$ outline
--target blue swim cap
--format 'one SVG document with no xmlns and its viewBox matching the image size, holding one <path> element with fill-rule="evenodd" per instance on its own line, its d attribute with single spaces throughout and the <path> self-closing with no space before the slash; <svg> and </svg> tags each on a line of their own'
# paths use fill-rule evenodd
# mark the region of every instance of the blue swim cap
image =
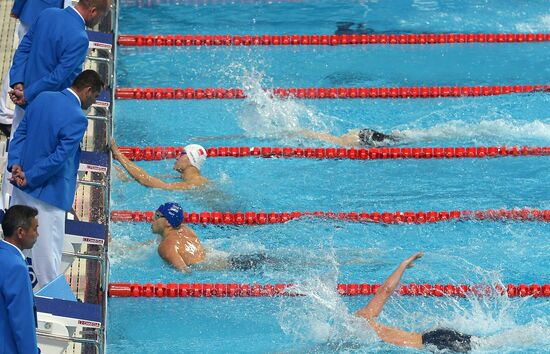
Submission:
<svg viewBox="0 0 550 354">
<path fill-rule="evenodd" d="M 180 226 L 183 221 L 184 217 L 183 210 L 181 206 L 177 203 L 173 202 L 168 202 L 159 206 L 157 210 L 164 216 L 172 227 L 176 228 Z"/>
</svg>

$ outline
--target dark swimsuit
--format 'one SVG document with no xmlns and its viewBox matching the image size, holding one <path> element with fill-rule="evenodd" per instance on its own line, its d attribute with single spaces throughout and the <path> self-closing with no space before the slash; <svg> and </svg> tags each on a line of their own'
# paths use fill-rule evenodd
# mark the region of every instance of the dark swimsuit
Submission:
<svg viewBox="0 0 550 354">
<path fill-rule="evenodd" d="M 268 257 L 263 253 L 257 253 L 259 254 L 241 255 L 235 255 L 230 257 L 229 259 L 232 269 L 240 270 L 244 271 L 258 268 L 268 260 Z"/>
<path fill-rule="evenodd" d="M 361 129 L 358 133 L 359 140 L 361 145 L 366 146 L 372 146 L 381 145 L 382 142 L 387 141 L 395 141 L 396 139 L 390 135 L 384 134 L 371 129 Z"/>
<path fill-rule="evenodd" d="M 465 353 L 471 351 L 471 336 L 450 329 L 440 328 L 422 334 L 422 342 L 425 347 L 430 350 L 438 349 L 436 350 L 447 350 Z"/>
</svg>

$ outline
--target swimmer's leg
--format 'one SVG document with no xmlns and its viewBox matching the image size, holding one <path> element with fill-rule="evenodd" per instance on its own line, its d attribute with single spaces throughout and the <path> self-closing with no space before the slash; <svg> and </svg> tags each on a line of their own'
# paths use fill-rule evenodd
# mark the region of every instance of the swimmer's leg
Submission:
<svg viewBox="0 0 550 354">
<path fill-rule="evenodd" d="M 240 255 L 236 255 L 229 258 L 230 267 L 233 269 L 246 271 L 247 270 L 256 269 L 263 265 L 267 263 L 271 260 L 265 253 L 256 253 L 258 254 Z"/>
</svg>

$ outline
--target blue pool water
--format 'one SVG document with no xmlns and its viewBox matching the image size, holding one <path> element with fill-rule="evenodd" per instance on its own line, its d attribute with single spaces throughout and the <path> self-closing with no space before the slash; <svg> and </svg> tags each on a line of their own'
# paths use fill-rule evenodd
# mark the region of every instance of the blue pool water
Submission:
<svg viewBox="0 0 550 354">
<path fill-rule="evenodd" d="M 550 225 L 546 223 L 472 221 L 417 225 L 382 225 L 304 218 L 284 224 L 244 227 L 192 226 L 207 248 L 238 255 L 264 252 L 278 261 L 252 271 L 197 271 L 190 275 L 178 273 L 158 258 L 155 245 L 140 246 L 153 239 L 148 223 L 112 224 L 111 282 L 146 282 L 295 283 L 309 296 L 297 298 L 133 299 L 110 298 L 108 313 L 108 352 L 116 353 L 248 352 L 252 353 L 415 352 L 381 343 L 366 325 L 351 315 L 368 301 L 367 297 L 340 298 L 335 291 L 336 283 L 381 282 L 401 260 L 419 249 L 427 255 L 405 274 L 404 283 L 550 283 Z M 422 46 L 376 46 L 263 48 L 119 48 L 117 81 L 120 87 L 244 87 L 249 98 L 242 100 L 181 101 L 117 101 L 115 133 L 119 145 L 160 146 L 199 143 L 207 146 L 329 146 L 319 142 L 290 136 L 287 132 L 305 128 L 340 134 L 361 126 L 404 135 L 406 146 L 550 145 L 549 94 L 540 93 L 471 98 L 390 100 L 277 100 L 265 94 L 260 87 L 403 86 L 436 85 L 484 85 L 550 83 L 547 43 L 477 44 Z M 112 175 L 112 209 L 153 210 L 168 199 L 180 202 L 186 210 L 257 211 L 385 211 L 508 208 L 550 208 L 549 165 L 548 156 L 483 159 L 356 161 L 299 159 L 209 158 L 202 171 L 213 183 L 204 191 L 174 192 L 150 189 Z M 254 2 L 238 1 L 187 5 L 170 4 L 141 8 L 125 6 L 120 10 L 119 33 L 333 33 L 339 20 L 362 23 L 379 31 L 442 32 L 550 32 L 550 15 L 544 2 L 454 1 L 337 2 L 333 1 Z M 471 298 L 463 299 L 393 297 L 380 317 L 383 323 L 419 332 L 442 325 L 480 336 L 492 336 L 478 352 L 499 353 L 550 352 L 550 309 L 546 299 Z M 176 181 L 172 160 L 137 163 L 149 172 Z"/>
</svg>

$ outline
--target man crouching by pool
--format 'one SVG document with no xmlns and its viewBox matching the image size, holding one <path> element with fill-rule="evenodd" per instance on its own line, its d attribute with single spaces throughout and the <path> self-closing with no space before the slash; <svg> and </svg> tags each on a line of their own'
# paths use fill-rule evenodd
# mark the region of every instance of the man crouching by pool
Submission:
<svg viewBox="0 0 550 354">
<path fill-rule="evenodd" d="M 174 267 L 182 272 L 191 273 L 191 266 L 195 269 L 230 269 L 247 270 L 256 268 L 267 261 L 268 257 L 262 253 L 247 255 L 235 255 L 231 256 L 224 252 L 210 250 L 207 258 L 207 252 L 192 229 L 183 224 L 184 216 L 183 210 L 180 205 L 174 202 L 168 202 L 161 205 L 155 213 L 153 221 L 151 226 L 152 232 L 161 236 L 161 240 L 158 248 L 158 252 L 161 258 Z"/>
</svg>

